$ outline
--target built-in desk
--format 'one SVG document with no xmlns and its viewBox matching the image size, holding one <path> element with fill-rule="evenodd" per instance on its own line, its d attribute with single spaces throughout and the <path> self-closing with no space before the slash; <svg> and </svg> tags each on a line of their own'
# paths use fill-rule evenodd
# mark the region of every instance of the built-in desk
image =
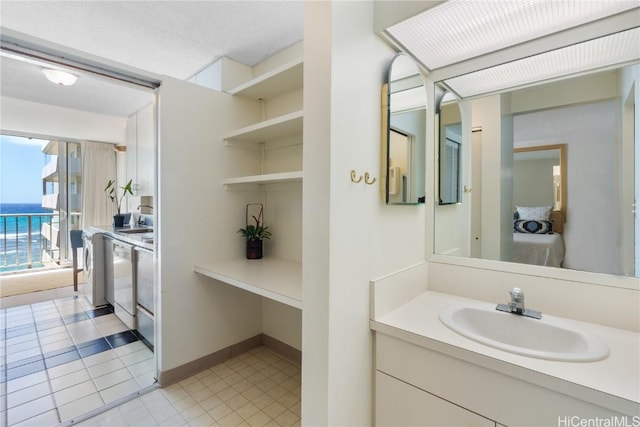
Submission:
<svg viewBox="0 0 640 427">
<path fill-rule="evenodd" d="M 202 275 L 245 290 L 302 310 L 302 272 L 301 263 L 270 258 L 263 258 L 258 260 L 238 259 L 215 261 L 199 263 L 194 266 L 194 271 Z"/>
</svg>

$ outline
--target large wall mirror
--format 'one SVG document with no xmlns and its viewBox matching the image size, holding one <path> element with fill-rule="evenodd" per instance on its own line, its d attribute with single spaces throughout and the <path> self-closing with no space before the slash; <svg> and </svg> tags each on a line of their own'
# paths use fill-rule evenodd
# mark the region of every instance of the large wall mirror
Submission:
<svg viewBox="0 0 640 427">
<path fill-rule="evenodd" d="M 383 197 L 387 204 L 413 204 L 424 203 L 425 196 L 426 94 L 423 78 L 419 68 L 409 56 L 398 53 L 391 61 L 388 72 L 387 81 L 383 88 L 382 110 L 382 162 L 381 181 Z"/>
<path fill-rule="evenodd" d="M 464 119 L 470 118 L 469 134 L 462 137 L 462 185 L 473 190 L 462 194 L 462 203 L 454 207 L 436 206 L 435 225 L 435 252 L 441 254 L 532 264 L 561 269 L 640 277 L 640 216 L 635 213 L 635 204 L 640 198 L 640 132 L 637 128 L 638 112 L 635 105 L 640 87 L 640 66 L 636 63 L 517 90 L 460 100 Z"/>
</svg>

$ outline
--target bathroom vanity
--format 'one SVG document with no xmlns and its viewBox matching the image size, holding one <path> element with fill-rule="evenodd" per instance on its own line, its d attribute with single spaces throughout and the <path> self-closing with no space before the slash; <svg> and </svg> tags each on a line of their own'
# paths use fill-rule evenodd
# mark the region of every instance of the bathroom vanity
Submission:
<svg viewBox="0 0 640 427">
<path fill-rule="evenodd" d="M 558 320 L 598 337 L 608 347 L 609 355 L 601 360 L 589 362 L 558 361 L 524 356 L 485 345 L 454 332 L 440 321 L 437 314 L 453 306 L 485 306 L 491 311 L 491 304 L 436 292 L 426 291 L 389 312 L 376 317 L 374 312 L 370 324 L 375 336 L 375 425 L 469 425 L 478 426 L 569 425 L 579 419 L 619 419 L 631 423 L 640 421 L 640 334 L 634 332 L 565 319 Z"/>
</svg>

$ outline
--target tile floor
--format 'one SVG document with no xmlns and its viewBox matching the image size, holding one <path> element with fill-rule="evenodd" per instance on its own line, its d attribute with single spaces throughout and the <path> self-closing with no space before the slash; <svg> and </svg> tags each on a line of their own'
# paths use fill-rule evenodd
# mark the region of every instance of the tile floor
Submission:
<svg viewBox="0 0 640 427">
<path fill-rule="evenodd" d="M 113 313 L 109 307 L 94 309 L 82 295 L 63 298 L 8 308 L 0 310 L 0 426 L 37 425 L 53 425 L 72 421 L 75 417 L 136 392 L 154 383 L 155 365 L 153 354 Z"/>
<path fill-rule="evenodd" d="M 78 424 L 82 426 L 250 426 L 300 426 L 300 366 L 266 347 L 262 346 L 163 389 L 157 389 Z"/>
<path fill-rule="evenodd" d="M 153 383 L 153 355 L 142 342 L 133 339 L 126 327 L 108 310 L 94 310 L 83 297 L 69 296 L 0 310 L 0 426 L 51 426 L 59 423 L 68 424 L 90 411 L 96 412 Z M 265 347 L 260 347 L 163 389 L 159 388 L 79 423 L 84 426 L 208 426 L 300 426 L 300 365 Z"/>
</svg>

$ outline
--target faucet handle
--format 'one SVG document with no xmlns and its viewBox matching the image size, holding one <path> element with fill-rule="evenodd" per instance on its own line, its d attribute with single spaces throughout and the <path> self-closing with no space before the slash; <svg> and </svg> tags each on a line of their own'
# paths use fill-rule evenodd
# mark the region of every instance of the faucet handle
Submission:
<svg viewBox="0 0 640 427">
<path fill-rule="evenodd" d="M 520 288 L 518 288 L 516 287 L 509 291 L 510 297 L 511 295 L 512 300 L 519 301 L 520 301 L 524 298 L 524 294 Z"/>
</svg>

